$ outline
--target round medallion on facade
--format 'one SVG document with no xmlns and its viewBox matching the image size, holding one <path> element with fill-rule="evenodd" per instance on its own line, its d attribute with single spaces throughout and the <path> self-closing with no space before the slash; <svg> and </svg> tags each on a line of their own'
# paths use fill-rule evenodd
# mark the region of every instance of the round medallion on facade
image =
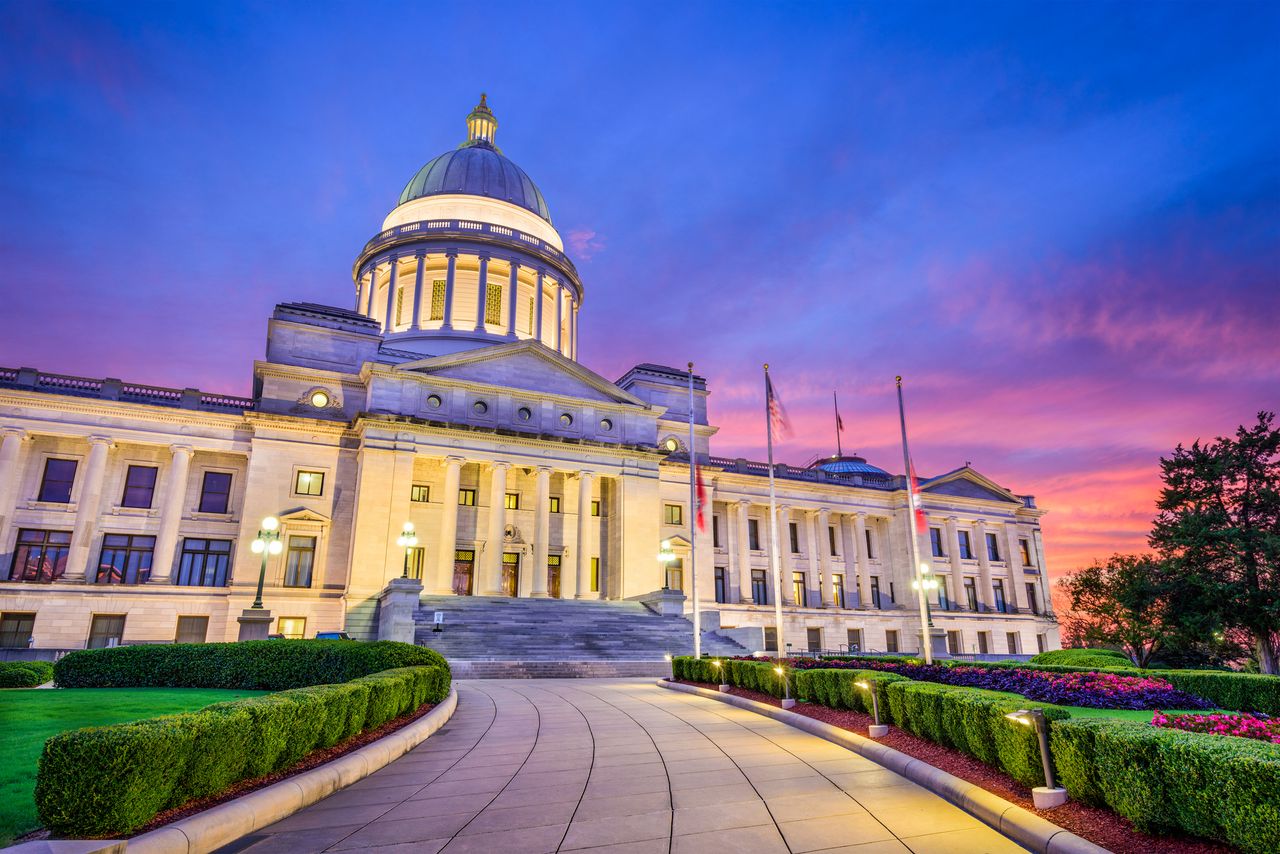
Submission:
<svg viewBox="0 0 1280 854">
<path fill-rule="evenodd" d="M 603 432 L 607 432 L 611 431 L 613 427 L 613 422 L 609 419 L 605 418 L 600 421 L 600 428 Z"/>
<path fill-rule="evenodd" d="M 323 390 L 315 390 L 310 397 L 310 402 L 312 406 L 319 409 L 328 406 L 330 402 L 329 394 Z"/>
<path fill-rule="evenodd" d="M 428 408 L 434 409 L 438 409 L 441 407 L 442 403 L 441 397 L 435 394 L 431 394 L 426 399 L 426 404 Z"/>
<path fill-rule="evenodd" d="M 487 403 L 483 401 L 476 401 L 473 405 L 473 411 L 477 414 L 482 415 L 487 413 L 489 407 Z"/>
<path fill-rule="evenodd" d="M 661 444 L 662 449 L 670 453 L 676 452 L 680 450 L 680 443 L 675 437 L 667 437 Z"/>
<path fill-rule="evenodd" d="M 574 420 L 571 414 L 565 413 L 560 416 L 560 422 L 562 426 L 567 427 L 572 426 Z"/>
<path fill-rule="evenodd" d="M 531 420 L 532 414 L 531 410 L 527 407 L 520 407 L 517 411 L 517 416 L 520 421 L 526 422 Z"/>
</svg>

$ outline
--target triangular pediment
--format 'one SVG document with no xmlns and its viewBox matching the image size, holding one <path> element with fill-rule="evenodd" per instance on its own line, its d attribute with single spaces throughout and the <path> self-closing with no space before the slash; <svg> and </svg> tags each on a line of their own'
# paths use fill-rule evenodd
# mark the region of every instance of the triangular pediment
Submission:
<svg viewBox="0 0 1280 854">
<path fill-rule="evenodd" d="M 920 486 L 922 493 L 992 501 L 993 500 L 1021 504 L 1021 500 L 1011 492 L 970 467 L 966 466 L 925 481 Z"/>
<path fill-rule="evenodd" d="M 574 398 L 644 406 L 644 402 L 587 368 L 534 341 L 522 341 L 411 361 L 397 365 L 394 370 L 429 375 L 440 378 Z"/>
<path fill-rule="evenodd" d="M 331 521 L 330 517 L 315 511 L 309 508 L 300 507 L 293 510 L 280 514 L 278 518 L 282 522 L 303 522 L 327 524 Z"/>
</svg>

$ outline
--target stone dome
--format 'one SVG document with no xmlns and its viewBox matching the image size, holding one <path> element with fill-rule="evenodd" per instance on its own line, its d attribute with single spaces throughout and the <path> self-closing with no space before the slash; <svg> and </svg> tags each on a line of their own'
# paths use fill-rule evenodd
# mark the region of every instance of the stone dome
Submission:
<svg viewBox="0 0 1280 854">
<path fill-rule="evenodd" d="M 811 467 L 834 474 L 849 475 L 857 475 L 888 478 L 892 476 L 886 471 L 870 464 L 862 457 L 850 455 L 823 458 L 815 462 Z"/>
</svg>

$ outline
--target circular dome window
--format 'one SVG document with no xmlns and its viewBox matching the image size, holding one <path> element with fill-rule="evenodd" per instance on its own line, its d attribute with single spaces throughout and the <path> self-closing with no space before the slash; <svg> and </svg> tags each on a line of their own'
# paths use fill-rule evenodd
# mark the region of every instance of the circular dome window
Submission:
<svg viewBox="0 0 1280 854">
<path fill-rule="evenodd" d="M 488 410 L 488 405 L 483 401 L 476 401 L 473 405 L 473 411 L 477 414 L 484 415 Z"/>
<path fill-rule="evenodd" d="M 606 418 L 600 421 L 600 429 L 604 432 L 608 432 L 612 430 L 613 424 L 611 420 Z"/>
<path fill-rule="evenodd" d="M 310 398 L 311 405 L 316 408 L 323 408 L 329 405 L 330 399 L 328 393 L 322 390 L 318 390 L 313 392 Z"/>
<path fill-rule="evenodd" d="M 426 404 L 429 408 L 434 409 L 440 408 L 442 401 L 438 395 L 432 394 L 426 398 Z"/>
<path fill-rule="evenodd" d="M 667 437 L 662 443 L 662 448 L 670 453 L 678 451 L 680 448 L 679 442 L 673 437 Z"/>
<path fill-rule="evenodd" d="M 532 418 L 532 413 L 530 409 L 526 407 L 520 407 L 517 411 L 517 416 L 520 421 L 528 421 Z"/>
<path fill-rule="evenodd" d="M 565 413 L 560 416 L 560 422 L 563 426 L 568 427 L 572 425 L 574 420 L 571 414 Z"/>
</svg>

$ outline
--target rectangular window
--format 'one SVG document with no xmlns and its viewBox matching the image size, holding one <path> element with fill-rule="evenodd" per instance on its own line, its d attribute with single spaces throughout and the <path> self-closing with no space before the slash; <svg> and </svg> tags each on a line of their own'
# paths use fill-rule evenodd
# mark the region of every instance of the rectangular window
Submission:
<svg viewBox="0 0 1280 854">
<path fill-rule="evenodd" d="M 35 616 L 35 612 L 6 612 L 0 615 L 0 648 L 7 649 L 26 649 L 30 647 L 33 634 Z"/>
<path fill-rule="evenodd" d="M 1026 589 L 1028 606 L 1033 614 L 1038 615 L 1041 613 L 1036 585 L 1032 581 L 1025 584 Z"/>
<path fill-rule="evenodd" d="M 1047 651 L 1047 636 L 1043 634 L 1037 634 L 1037 646 L 1039 654 Z"/>
<path fill-rule="evenodd" d="M 676 558 L 667 564 L 666 575 L 666 581 L 665 588 L 672 590 L 683 591 L 683 563 L 681 558 Z"/>
<path fill-rule="evenodd" d="M 937 590 L 938 602 L 939 607 L 945 610 L 953 610 L 951 603 L 949 599 L 948 582 L 947 576 L 939 575 L 937 578 L 939 585 Z"/>
<path fill-rule="evenodd" d="M 600 557 L 590 557 L 590 581 L 589 590 L 592 592 L 598 592 L 600 589 Z"/>
<path fill-rule="evenodd" d="M 175 643 L 206 643 L 209 616 L 178 616 L 175 638 Z"/>
<path fill-rule="evenodd" d="M 931 527 L 929 528 L 932 556 L 941 558 L 946 556 L 943 549 L 942 532 L 940 528 Z"/>
<path fill-rule="evenodd" d="M 963 584 L 967 605 L 970 611 L 979 611 L 979 604 L 977 595 L 975 578 L 965 578 Z"/>
<path fill-rule="evenodd" d="M 485 314 L 485 324 L 501 325 L 503 286 L 489 283 L 486 287 Z"/>
<path fill-rule="evenodd" d="M 674 525 L 678 526 L 683 524 L 682 511 L 682 505 L 666 504 L 664 507 L 664 523 L 668 525 Z"/>
<path fill-rule="evenodd" d="M 899 652 L 899 632 L 896 630 L 886 630 L 886 651 L 890 653 L 895 653 Z"/>
<path fill-rule="evenodd" d="M 561 513 L 561 500 L 559 496 L 551 496 L 549 499 L 549 513 Z"/>
<path fill-rule="evenodd" d="M 871 601 L 874 608 L 878 609 L 882 609 L 881 595 L 878 576 L 871 576 L 870 583 L 870 589 Z"/>
<path fill-rule="evenodd" d="M 69 503 L 77 467 L 77 461 L 69 459 L 48 458 L 46 462 L 38 497 L 38 501 L 56 503 Z"/>
<path fill-rule="evenodd" d="M 998 545 L 997 535 L 993 533 L 986 533 L 985 537 L 986 541 L 986 546 L 989 560 L 994 561 L 1001 561 Z"/>
<path fill-rule="evenodd" d="M 968 531 L 962 530 L 958 532 L 959 550 L 960 557 L 963 559 L 973 559 L 970 535 Z"/>
<path fill-rule="evenodd" d="M 591 517 L 601 517 L 601 504 L 600 500 L 591 500 Z"/>
<path fill-rule="evenodd" d="M 807 649 L 811 652 L 820 652 L 822 649 L 822 633 L 820 628 L 812 627 L 806 628 L 806 635 Z"/>
<path fill-rule="evenodd" d="M 712 514 L 712 528 L 713 548 L 717 548 L 721 547 L 720 528 L 720 516 Z"/>
<path fill-rule="evenodd" d="M 866 545 L 866 554 L 868 559 L 874 559 L 876 556 L 874 552 L 872 533 L 870 529 L 864 530 Z"/>
<path fill-rule="evenodd" d="M 752 587 L 752 599 L 755 605 L 769 605 L 768 586 L 766 572 L 760 569 L 756 569 L 751 571 Z"/>
<path fill-rule="evenodd" d="M 100 584 L 107 583 L 140 584 L 149 581 L 155 542 L 155 536 L 142 536 L 115 534 L 105 534 L 95 581 Z"/>
<path fill-rule="evenodd" d="M 946 632 L 948 652 L 953 655 L 958 654 L 962 652 L 962 639 L 961 632 L 957 630 L 950 630 Z"/>
<path fill-rule="evenodd" d="M 395 324 L 399 325 L 403 323 L 403 308 L 405 292 L 405 289 L 402 288 L 397 291 L 395 303 Z"/>
<path fill-rule="evenodd" d="M 800 607 L 807 607 L 807 591 L 806 574 L 803 572 L 793 572 L 793 600 L 796 605 Z"/>
<path fill-rule="evenodd" d="M 991 650 L 990 633 L 986 631 L 981 631 L 977 633 L 978 643 L 978 652 L 981 654 L 990 654 Z"/>
<path fill-rule="evenodd" d="M 1020 634 L 1017 632 L 1007 632 L 1006 636 L 1008 653 L 1013 655 L 1020 654 Z"/>
<path fill-rule="evenodd" d="M 833 574 L 832 578 L 834 594 L 834 602 L 835 606 L 842 609 L 846 607 L 845 603 L 844 574 Z"/>
<path fill-rule="evenodd" d="M 769 626 L 764 628 L 764 645 L 765 651 L 769 651 L 776 652 L 778 649 L 777 630 L 775 626 Z"/>
<path fill-rule="evenodd" d="M 418 485 L 416 484 L 411 486 L 411 502 L 422 503 L 429 502 L 430 490 L 429 485 Z"/>
<path fill-rule="evenodd" d="M 124 490 L 121 502 L 122 507 L 149 509 L 152 505 L 158 469 L 153 466 L 130 465 L 127 469 Z"/>
<path fill-rule="evenodd" d="M 760 550 L 759 525 L 758 520 L 754 519 L 748 519 L 748 530 L 749 548 L 752 550 Z"/>
<path fill-rule="evenodd" d="M 837 536 L 835 527 L 828 527 L 829 537 L 829 544 L 830 554 L 833 556 L 838 556 L 837 543 Z"/>
<path fill-rule="evenodd" d="M 8 580 L 48 583 L 60 578 L 65 571 L 72 532 L 30 529 L 19 530 Z"/>
<path fill-rule="evenodd" d="M 847 629 L 847 648 L 849 652 L 860 652 L 862 649 L 862 630 L 855 628 Z"/>
<path fill-rule="evenodd" d="M 303 639 L 305 635 L 307 621 L 305 617 L 279 617 L 277 624 L 277 633 L 281 635 L 286 639 Z"/>
<path fill-rule="evenodd" d="M 792 554 L 799 554 L 800 552 L 798 526 L 796 522 L 789 522 L 789 528 L 790 546 Z"/>
<path fill-rule="evenodd" d="M 295 480 L 295 494 L 305 496 L 321 496 L 323 492 L 324 480 L 325 476 L 323 472 L 311 471 L 298 471 Z"/>
<path fill-rule="evenodd" d="M 896 604 L 896 595 L 895 591 L 894 582 L 890 580 L 889 586 L 890 602 Z"/>
<path fill-rule="evenodd" d="M 126 615 L 120 614 L 94 614 L 92 617 L 89 637 L 86 645 L 88 649 L 115 647 L 121 645 Z"/>
<path fill-rule="evenodd" d="M 458 490 L 458 504 L 461 506 L 475 506 L 476 502 L 476 490 L 469 488 L 463 488 Z"/>
<path fill-rule="evenodd" d="M 425 547 L 418 546 L 406 548 L 406 569 L 408 577 L 421 580 L 423 576 L 423 571 L 425 559 Z"/>
<path fill-rule="evenodd" d="M 184 538 L 178 572 L 173 582 L 180 586 L 200 586 L 223 587 L 228 583 L 232 544 L 230 540 L 223 540 L 196 538 Z"/>
<path fill-rule="evenodd" d="M 722 567 L 716 567 L 714 571 L 715 595 L 715 602 L 724 604 L 727 600 L 726 579 L 726 568 Z"/>
<path fill-rule="evenodd" d="M 1003 580 L 993 580 L 994 607 L 997 612 L 1003 613 L 1007 612 L 1005 590 Z"/>
<path fill-rule="evenodd" d="M 1022 565 L 1028 567 L 1032 565 L 1032 561 L 1031 556 L 1029 540 L 1025 539 L 1019 539 L 1019 545 L 1021 553 Z"/>
<path fill-rule="evenodd" d="M 518 510 L 520 503 L 520 497 L 519 493 L 506 493 L 504 507 L 507 510 Z"/>
<path fill-rule="evenodd" d="M 288 541 L 284 587 L 309 588 L 312 583 L 312 574 L 317 538 L 313 536 L 289 536 Z"/>
<path fill-rule="evenodd" d="M 224 514 L 228 512 L 229 500 L 232 478 L 231 473 L 210 471 L 204 473 L 198 512 Z"/>
<path fill-rule="evenodd" d="M 443 320 L 445 312 L 445 304 L 447 289 L 446 280 L 433 280 L 431 293 L 430 320 Z"/>
</svg>

